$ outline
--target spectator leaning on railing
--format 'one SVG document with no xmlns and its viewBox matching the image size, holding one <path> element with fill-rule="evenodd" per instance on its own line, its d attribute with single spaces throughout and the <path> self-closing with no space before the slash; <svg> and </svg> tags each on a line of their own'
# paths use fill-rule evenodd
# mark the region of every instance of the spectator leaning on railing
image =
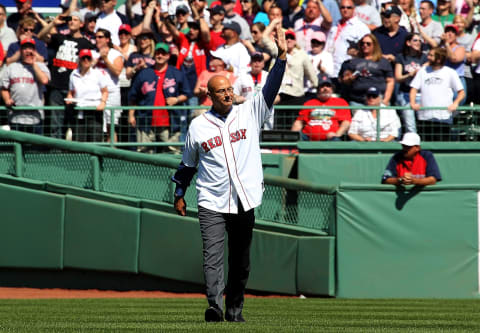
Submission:
<svg viewBox="0 0 480 333">
<path fill-rule="evenodd" d="M 418 134 L 414 133 L 406 133 L 400 143 L 402 146 L 402 151 L 394 154 L 390 160 L 383 175 L 382 180 L 382 184 L 403 185 L 419 185 L 417 186 L 433 185 L 438 181 L 442 180 L 438 166 L 432 152 L 421 150 L 420 143 L 420 138 Z"/>
</svg>

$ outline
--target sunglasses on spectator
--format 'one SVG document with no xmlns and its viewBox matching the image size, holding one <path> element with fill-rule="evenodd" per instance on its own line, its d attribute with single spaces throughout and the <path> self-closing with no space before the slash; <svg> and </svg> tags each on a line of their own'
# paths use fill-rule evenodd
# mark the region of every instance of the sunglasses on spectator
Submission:
<svg viewBox="0 0 480 333">
<path fill-rule="evenodd" d="M 102 0 L 102 2 L 107 3 L 111 1 L 112 0 Z"/>
<path fill-rule="evenodd" d="M 367 99 L 371 98 L 375 98 L 379 97 L 379 95 L 375 95 L 367 94 L 366 97 Z"/>
<path fill-rule="evenodd" d="M 371 42 L 362 42 L 364 41 L 360 42 L 360 45 L 364 46 L 362 45 L 368 46 L 372 46 L 373 43 Z"/>
<path fill-rule="evenodd" d="M 410 41 L 415 42 L 421 42 L 421 39 L 413 39 Z"/>
<path fill-rule="evenodd" d="M 23 31 L 28 32 L 34 32 L 34 28 L 22 28 Z"/>
<path fill-rule="evenodd" d="M 295 36 L 289 34 L 285 36 L 285 39 L 295 40 L 296 39 Z"/>
<path fill-rule="evenodd" d="M 386 18 L 390 18 L 391 17 L 391 13 L 388 13 L 382 12 L 381 15 L 382 16 Z"/>
<path fill-rule="evenodd" d="M 131 34 L 129 32 L 125 30 L 121 30 L 120 32 L 119 30 L 119 35 L 123 34 L 127 35 Z"/>
<path fill-rule="evenodd" d="M 96 35 L 95 38 L 98 39 L 107 38 L 103 35 Z"/>
<path fill-rule="evenodd" d="M 241 0 L 242 3 L 248 3 L 252 1 L 249 0 Z"/>
<path fill-rule="evenodd" d="M 351 6 L 340 6 L 340 9 L 352 9 L 355 7 Z"/>
<path fill-rule="evenodd" d="M 87 60 L 91 61 L 92 59 L 93 58 L 89 56 L 88 56 L 81 57 L 81 60 Z"/>
</svg>

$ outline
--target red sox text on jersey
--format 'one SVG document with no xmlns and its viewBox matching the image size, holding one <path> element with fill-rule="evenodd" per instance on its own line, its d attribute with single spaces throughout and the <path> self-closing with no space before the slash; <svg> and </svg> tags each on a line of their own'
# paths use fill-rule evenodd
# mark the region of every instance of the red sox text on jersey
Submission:
<svg viewBox="0 0 480 333">
<path fill-rule="evenodd" d="M 222 140 L 221 136 L 216 136 L 214 137 L 209 139 L 201 143 L 201 147 L 203 148 L 205 153 L 207 153 L 212 149 L 213 149 L 222 145 Z M 230 134 L 230 142 L 232 143 L 237 142 L 237 141 L 246 139 L 246 135 L 247 129 L 240 129 L 235 132 L 231 133 Z"/>
</svg>

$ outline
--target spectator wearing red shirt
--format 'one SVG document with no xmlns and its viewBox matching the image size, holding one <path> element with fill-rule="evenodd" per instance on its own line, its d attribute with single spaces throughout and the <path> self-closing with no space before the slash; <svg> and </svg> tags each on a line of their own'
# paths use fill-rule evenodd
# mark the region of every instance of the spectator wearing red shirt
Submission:
<svg viewBox="0 0 480 333">
<path fill-rule="evenodd" d="M 402 144 L 402 151 L 397 153 L 390 159 L 382 178 L 382 183 L 396 185 L 419 185 L 417 186 L 433 185 L 438 181 L 442 180 L 438 166 L 432 152 L 421 150 L 420 143 L 420 137 L 417 133 L 407 132 L 400 143 Z"/>
<path fill-rule="evenodd" d="M 342 136 L 348 131 L 351 120 L 351 114 L 350 109 L 304 109 L 299 112 L 299 115 L 293 124 L 291 130 L 294 131 L 302 131 L 302 137 L 304 140 L 317 141 L 331 140 L 332 141 L 340 141 Z M 341 98 L 336 97 L 332 97 L 333 91 L 333 85 L 331 80 L 326 76 L 320 76 L 317 91 L 317 98 L 312 99 L 303 104 L 306 106 L 349 106 L 348 102 Z"/>
</svg>

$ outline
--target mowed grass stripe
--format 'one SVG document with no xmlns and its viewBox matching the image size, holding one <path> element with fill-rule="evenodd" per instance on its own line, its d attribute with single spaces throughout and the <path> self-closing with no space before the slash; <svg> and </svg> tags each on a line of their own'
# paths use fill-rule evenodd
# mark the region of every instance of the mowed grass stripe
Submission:
<svg viewBox="0 0 480 333">
<path fill-rule="evenodd" d="M 227 323 L 209 324 L 203 322 L 203 312 L 206 307 L 206 301 L 202 299 L 188 299 L 83 299 L 35 300 L 0 300 L 0 332 L 7 332 L 148 332 L 186 331 L 201 332 L 232 331 L 251 332 L 480 332 L 480 300 L 363 300 L 276 298 L 246 298 L 245 316 L 248 322 L 244 324 Z"/>
</svg>

